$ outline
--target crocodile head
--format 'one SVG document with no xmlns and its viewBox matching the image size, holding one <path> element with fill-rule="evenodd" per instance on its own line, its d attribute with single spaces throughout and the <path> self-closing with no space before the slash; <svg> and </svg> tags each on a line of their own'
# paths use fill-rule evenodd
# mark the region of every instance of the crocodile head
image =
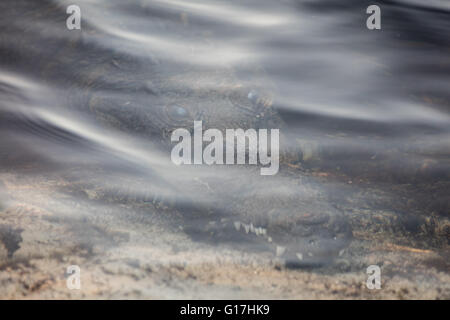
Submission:
<svg viewBox="0 0 450 320">
<path fill-rule="evenodd" d="M 89 89 L 88 107 L 104 125 L 114 128 L 119 128 L 125 131 L 170 143 L 170 134 L 177 128 L 193 129 L 194 121 L 201 120 L 205 130 L 211 128 L 222 130 L 240 128 L 267 128 L 281 125 L 281 121 L 272 105 L 273 89 L 259 77 L 251 81 L 240 78 L 231 69 L 203 70 L 197 67 L 173 66 L 166 67 L 152 61 L 138 65 L 114 58 L 100 66 L 92 73 L 96 77 L 88 80 Z"/>
</svg>

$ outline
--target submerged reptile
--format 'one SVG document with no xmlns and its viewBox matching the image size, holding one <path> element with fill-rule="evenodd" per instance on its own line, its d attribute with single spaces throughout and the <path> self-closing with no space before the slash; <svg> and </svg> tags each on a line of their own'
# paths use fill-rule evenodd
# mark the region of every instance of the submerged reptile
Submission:
<svg viewBox="0 0 450 320">
<path fill-rule="evenodd" d="M 174 129 L 183 127 L 192 129 L 194 120 L 203 120 L 204 129 L 248 128 L 283 128 L 283 122 L 272 104 L 274 89 L 261 68 L 252 66 L 241 68 L 234 66 L 220 65 L 216 67 L 188 63 L 197 54 L 195 48 L 189 53 L 180 53 L 179 61 L 156 54 L 140 54 L 135 56 L 128 53 L 99 46 L 90 41 L 88 36 L 81 35 L 60 50 L 53 60 L 43 67 L 45 77 L 53 81 L 57 79 L 72 90 L 68 100 L 64 105 L 94 117 L 106 135 L 109 130 L 118 130 L 132 137 L 144 138 L 157 143 L 163 151 L 171 149 L 170 134 Z M 184 180 L 173 179 L 161 173 L 159 178 L 170 184 L 178 186 L 174 207 L 180 212 L 180 216 L 172 219 L 193 238 L 217 243 L 226 242 L 241 245 L 247 249 L 270 250 L 289 265 L 314 266 L 330 262 L 347 246 L 351 236 L 351 231 L 343 213 L 329 204 L 325 195 L 298 171 L 287 166 L 292 156 L 284 149 L 281 161 L 281 171 L 276 177 L 261 177 L 255 167 L 234 168 L 224 167 L 212 167 L 196 168 L 201 174 L 200 178 L 193 175 Z M 182 20 L 173 22 L 162 20 L 163 28 L 177 35 L 178 40 L 191 41 L 193 46 L 200 43 L 211 49 L 215 47 L 210 35 L 194 34 L 184 25 Z M 89 177 L 77 185 L 81 186 L 95 183 L 95 177 Z M 87 34 L 95 34 L 96 30 L 88 28 Z M 66 76 L 61 70 L 74 70 Z M 157 182 L 147 181 L 143 188 Z M 126 201 L 139 202 L 138 197 Z M 151 30 L 160 33 L 164 30 Z M 208 198 L 207 202 L 198 200 Z M 161 201 L 168 203 L 168 198 Z"/>
</svg>

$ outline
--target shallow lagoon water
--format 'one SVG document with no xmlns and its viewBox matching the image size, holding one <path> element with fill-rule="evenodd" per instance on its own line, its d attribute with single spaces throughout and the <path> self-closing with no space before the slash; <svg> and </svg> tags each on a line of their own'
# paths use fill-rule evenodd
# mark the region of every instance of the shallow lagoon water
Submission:
<svg viewBox="0 0 450 320">
<path fill-rule="evenodd" d="M 123 297 L 125 291 L 117 289 L 129 277 L 154 282 L 155 293 L 136 285 L 141 297 L 207 296 L 209 291 L 220 297 L 233 296 L 232 286 L 242 286 L 242 297 L 255 295 L 243 279 L 232 282 L 223 264 L 245 276 L 248 266 L 265 274 L 268 283 L 282 284 L 288 277 L 296 277 L 296 287 L 316 290 L 305 284 L 304 272 L 320 283 L 353 276 L 360 284 L 368 264 L 384 265 L 395 289 L 412 286 L 431 297 L 447 295 L 448 266 L 450 159 L 449 77 L 450 73 L 449 9 L 446 1 L 432 1 L 425 5 L 415 1 L 381 1 L 382 30 L 367 30 L 365 11 L 370 2 L 290 1 L 258 1 L 77 1 L 81 11 L 81 30 L 66 30 L 66 1 L 2 1 L 0 46 L 1 146 L 2 231 L 8 236 L 1 258 L 5 297 L 28 293 L 17 271 L 38 272 L 52 285 L 37 296 L 69 295 L 58 283 L 69 260 L 101 280 L 97 287 L 92 284 L 86 296 L 93 296 L 98 288 L 114 288 L 112 296 Z M 205 128 L 280 128 L 282 156 L 279 175 L 260 177 L 256 166 L 175 166 L 170 160 L 170 131 L 178 127 L 192 127 L 194 119 L 204 121 Z M 280 265 L 279 248 L 295 248 L 289 259 L 315 252 L 295 236 L 291 237 L 289 224 L 300 224 L 305 214 L 320 217 L 324 213 L 348 226 L 340 229 L 343 244 L 330 244 L 329 225 L 314 234 L 319 256 L 330 251 L 335 258 L 295 269 L 287 268 L 283 277 L 270 273 Z M 241 234 L 251 224 L 280 226 L 278 244 L 228 231 L 239 221 Z M 251 91 L 273 102 L 271 112 L 260 116 L 247 100 Z M 393 277 L 408 273 L 407 259 L 417 264 L 411 281 L 394 282 Z M 209 269 L 215 288 L 203 288 L 202 268 Z M 169 275 L 177 278 L 176 283 L 162 284 Z M 318 291 L 317 297 L 329 297 L 327 290 Z M 139 267 L 129 270 L 130 261 L 138 261 Z M 363 297 L 366 293 L 362 287 L 355 295 Z M 6 244 L 16 239 L 20 248 Z M 191 282 L 189 273 L 202 280 Z M 184 112 L 166 113 L 175 107 Z M 274 291 L 265 297 L 283 296 Z M 160 270 L 151 275 L 147 269 Z M 47 265 L 41 261 L 51 257 Z"/>
</svg>

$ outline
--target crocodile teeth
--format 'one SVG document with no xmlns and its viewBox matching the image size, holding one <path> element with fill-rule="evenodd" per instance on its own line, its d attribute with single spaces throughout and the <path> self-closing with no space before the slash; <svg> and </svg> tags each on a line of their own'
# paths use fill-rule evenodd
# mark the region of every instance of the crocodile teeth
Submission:
<svg viewBox="0 0 450 320">
<path fill-rule="evenodd" d="M 301 261 L 303 260 L 303 254 L 301 253 L 296 253 L 297 258 Z"/>
<path fill-rule="evenodd" d="M 284 254 L 284 253 L 286 249 L 286 248 L 281 246 L 277 246 L 276 249 L 276 256 L 278 256 L 278 257 Z"/>
<path fill-rule="evenodd" d="M 258 236 L 262 235 L 262 228 L 258 227 L 259 228 L 255 228 L 255 234 Z"/>
<path fill-rule="evenodd" d="M 261 236 L 259 235 L 265 236 L 267 235 L 267 231 L 265 228 L 259 227 L 255 227 L 252 223 L 248 224 L 243 223 L 239 221 L 235 221 L 233 224 L 236 230 L 239 231 L 241 230 L 241 227 L 243 227 L 247 235 L 250 232 L 256 234 L 254 235 Z M 273 240 L 269 237 L 268 241 L 270 242 Z"/>
</svg>

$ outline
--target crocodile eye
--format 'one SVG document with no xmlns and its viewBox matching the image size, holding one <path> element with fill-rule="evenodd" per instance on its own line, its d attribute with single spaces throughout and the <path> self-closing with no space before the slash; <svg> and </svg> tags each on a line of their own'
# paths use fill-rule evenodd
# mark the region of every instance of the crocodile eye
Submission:
<svg viewBox="0 0 450 320">
<path fill-rule="evenodd" d="M 249 100 L 253 103 L 257 103 L 257 102 L 260 97 L 259 93 L 255 90 L 251 90 L 248 94 L 247 96 L 248 100 Z"/>
<path fill-rule="evenodd" d="M 183 120 L 189 117 L 189 112 L 184 108 L 179 105 L 175 104 L 174 104 L 167 106 L 166 109 L 168 116 L 173 120 L 178 121 Z"/>
</svg>

